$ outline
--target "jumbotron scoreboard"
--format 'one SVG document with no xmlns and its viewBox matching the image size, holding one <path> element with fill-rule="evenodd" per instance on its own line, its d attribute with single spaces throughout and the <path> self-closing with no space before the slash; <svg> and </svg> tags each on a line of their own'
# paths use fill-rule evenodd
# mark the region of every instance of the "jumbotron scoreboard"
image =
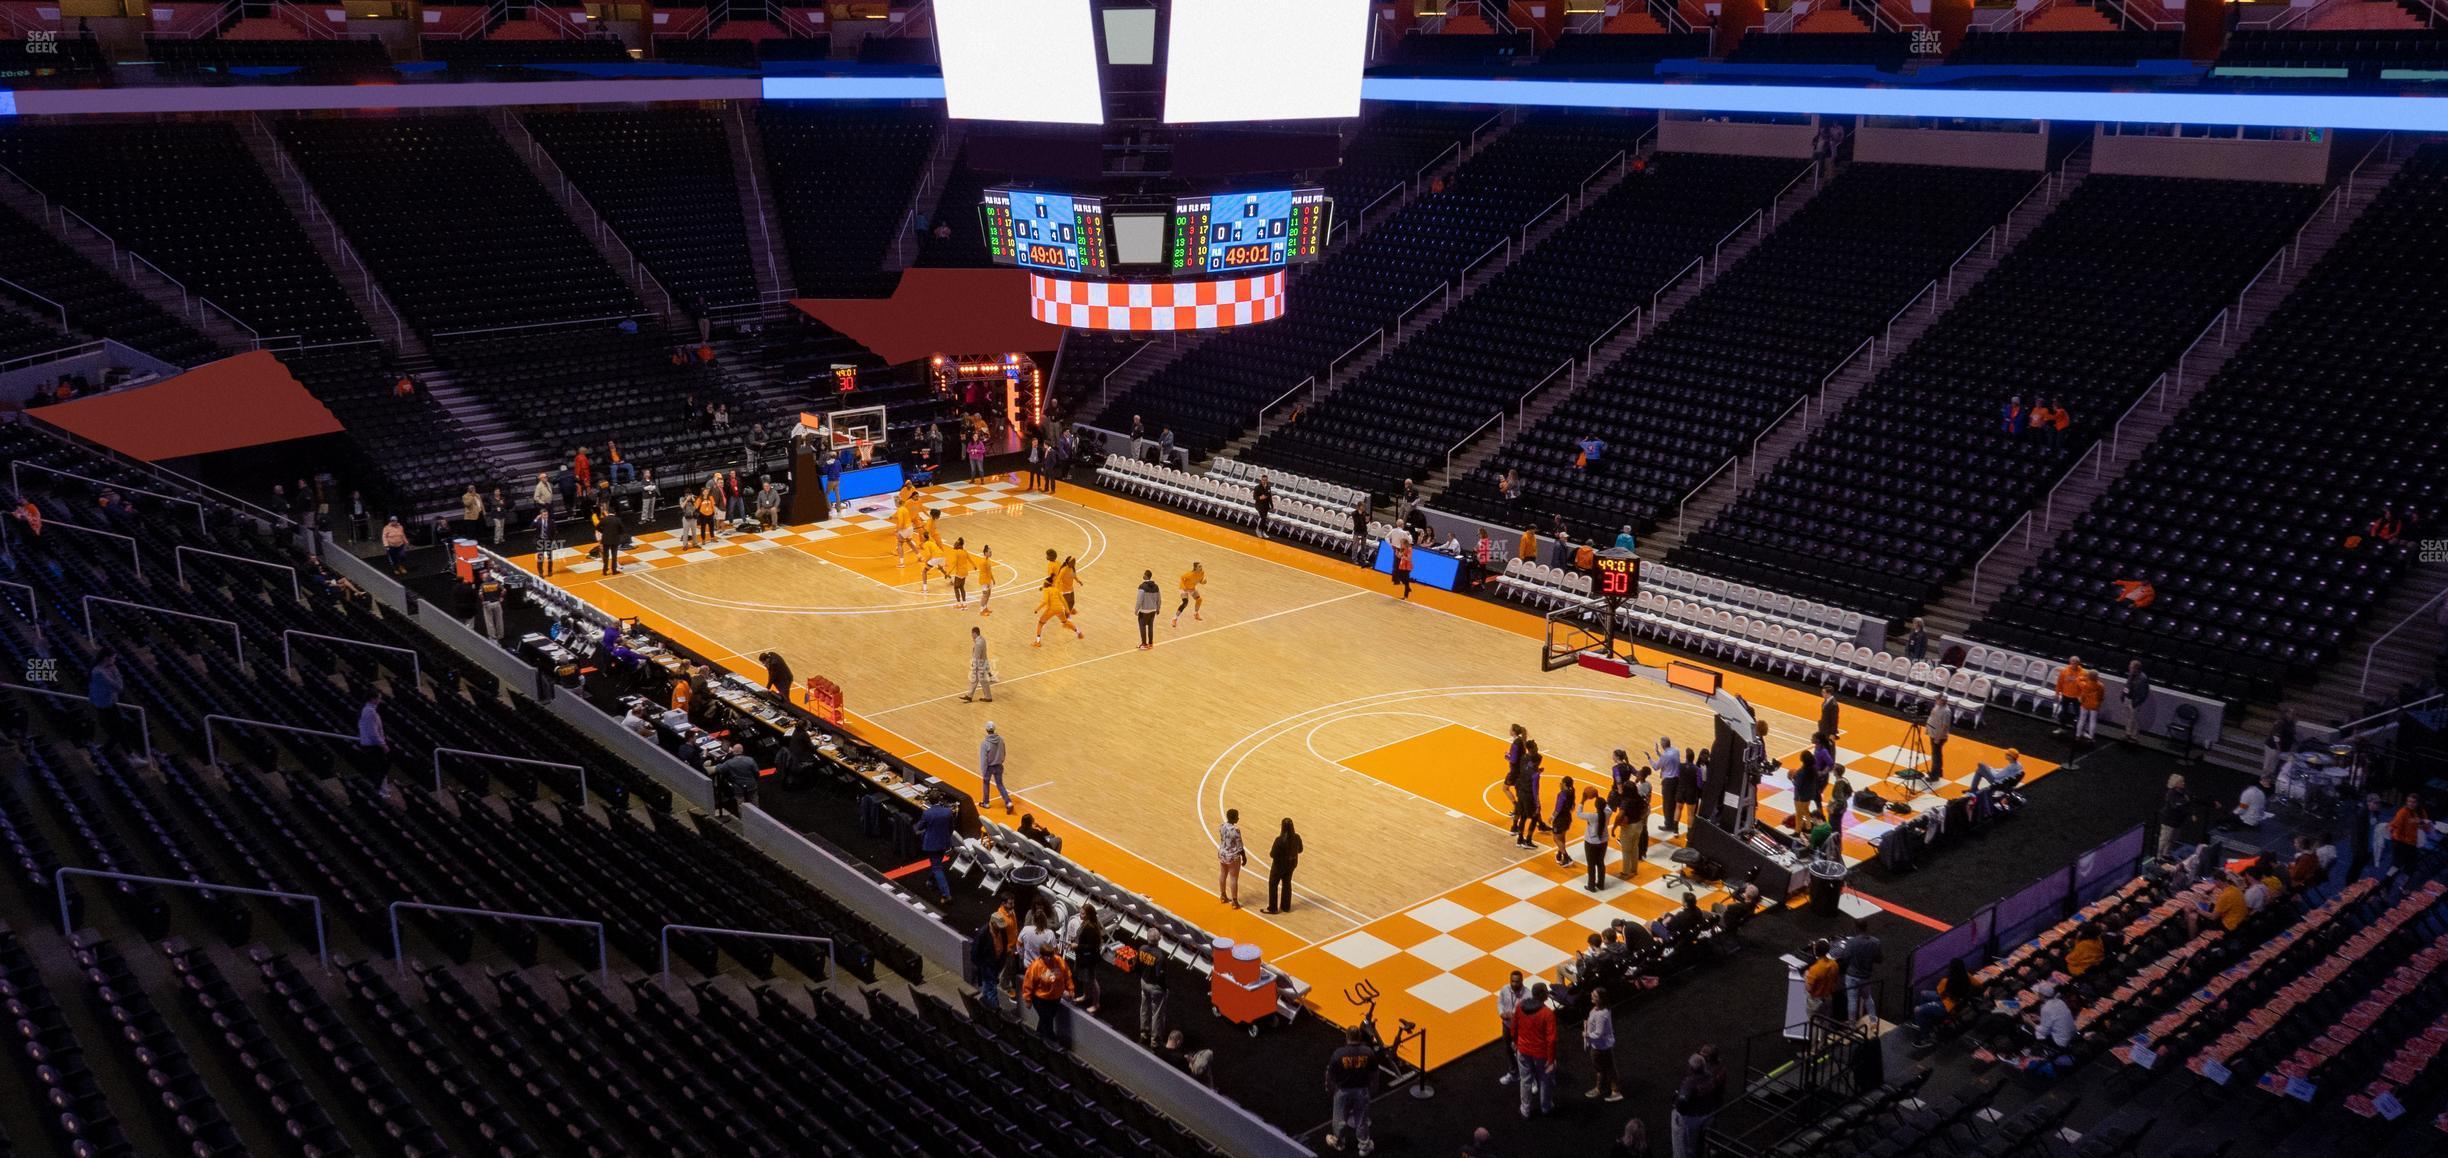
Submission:
<svg viewBox="0 0 2448 1158">
<path fill-rule="evenodd" d="M 986 189 L 982 207 L 984 235 L 993 262 L 1063 273 L 1103 275 L 1112 267 L 1105 210 L 1100 198 L 1023 190 Z"/>
<path fill-rule="evenodd" d="M 1320 188 L 1187 197 L 1176 200 L 1169 266 L 1175 274 L 1221 273 L 1270 268 L 1316 260 L 1323 250 L 1331 204 Z"/>
</svg>

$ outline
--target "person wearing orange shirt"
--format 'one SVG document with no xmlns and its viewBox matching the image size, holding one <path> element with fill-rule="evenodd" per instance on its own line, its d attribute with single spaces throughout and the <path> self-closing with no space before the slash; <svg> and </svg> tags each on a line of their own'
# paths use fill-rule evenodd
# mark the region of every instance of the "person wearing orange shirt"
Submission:
<svg viewBox="0 0 2448 1158">
<path fill-rule="evenodd" d="M 1072 629 L 1077 637 L 1084 640 L 1084 633 L 1073 623 L 1070 610 L 1061 592 L 1050 582 L 1041 591 L 1037 632 L 1032 647 L 1041 647 L 1043 632 L 1048 621 L 1058 621 L 1061 626 Z"/>
<path fill-rule="evenodd" d="M 950 579 L 946 547 L 932 532 L 932 527 L 922 528 L 918 536 L 917 551 L 921 565 L 919 592 L 926 593 L 929 573 L 939 573 Z"/>
<path fill-rule="evenodd" d="M 990 603 L 996 580 L 996 564 L 993 557 L 990 545 L 982 544 L 977 559 L 981 592 L 979 604 L 979 615 L 984 616 L 991 614 Z"/>
<path fill-rule="evenodd" d="M 583 445 L 575 453 L 572 464 L 572 473 L 576 481 L 578 495 L 590 494 L 593 488 L 592 475 L 592 463 Z"/>
<path fill-rule="evenodd" d="M 1525 562 L 1535 562 L 1537 558 L 1537 536 L 1534 528 L 1525 528 L 1520 537 L 1517 550 L 1517 558 Z"/>
<path fill-rule="evenodd" d="M 895 508 L 890 520 L 895 530 L 895 557 L 897 566 L 904 565 L 907 555 L 913 552 L 917 546 L 917 538 L 921 515 L 914 499 L 906 499 Z"/>
<path fill-rule="evenodd" d="M 1413 547 L 1408 536 L 1396 536 L 1391 563 L 1391 581 L 1402 588 L 1402 599 L 1408 600 L 1412 593 L 1411 570 L 1413 562 Z"/>
<path fill-rule="evenodd" d="M 1076 612 L 1076 588 L 1082 584 L 1077 573 L 1077 565 L 1074 557 L 1064 556 L 1054 575 L 1055 588 L 1060 592 L 1067 615 Z"/>
<path fill-rule="evenodd" d="M 611 481 L 616 485 L 634 481 L 637 473 L 634 464 L 630 463 L 620 449 L 616 439 L 608 439 L 605 454 L 608 465 L 607 468 Z"/>
<path fill-rule="evenodd" d="M 1202 564 L 1193 561 L 1190 568 L 1179 577 L 1180 600 L 1170 626 L 1177 628 L 1183 610 L 1190 610 L 1194 620 L 1203 620 L 1203 602 L 1201 588 L 1207 580 Z"/>
<path fill-rule="evenodd" d="M 2054 730 L 2058 734 L 2063 734 L 2068 730 L 2066 726 L 2068 719 L 2076 714 L 2079 708 L 2081 681 L 2088 673 L 2079 656 L 2070 656 L 2068 661 L 2055 675 L 2054 686 L 2058 699 L 2054 716 L 2060 726 Z"/>
<path fill-rule="evenodd" d="M 2078 710 L 2075 738 L 2086 741 L 2095 740 L 2098 716 L 2104 697 L 2104 685 L 2095 672 L 2086 669 L 2081 673 L 2076 690 Z"/>
<path fill-rule="evenodd" d="M 2417 794 L 2407 793 L 2402 806 L 2388 822 L 2386 830 L 2390 846 L 2390 869 L 2411 875 L 2419 855 L 2422 831 L 2430 825 L 2430 819 Z"/>
<path fill-rule="evenodd" d="M 967 606 L 966 590 L 968 577 L 977 567 L 976 559 L 965 550 L 965 538 L 956 538 L 949 551 L 945 553 L 943 564 L 952 586 L 955 607 Z"/>
</svg>

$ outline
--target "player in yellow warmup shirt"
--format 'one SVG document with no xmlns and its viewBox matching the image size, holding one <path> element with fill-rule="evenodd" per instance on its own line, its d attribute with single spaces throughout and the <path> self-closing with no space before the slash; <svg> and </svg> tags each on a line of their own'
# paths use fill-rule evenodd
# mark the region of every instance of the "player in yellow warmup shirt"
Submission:
<svg viewBox="0 0 2448 1158">
<path fill-rule="evenodd" d="M 1060 592 L 1067 612 L 1076 612 L 1076 589 L 1081 583 L 1077 573 L 1077 566 L 1074 557 L 1065 556 L 1062 560 L 1054 576 L 1055 588 Z"/>
<path fill-rule="evenodd" d="M 1194 562 L 1189 570 L 1179 577 L 1181 599 L 1171 623 L 1172 627 L 1178 627 L 1180 616 L 1185 609 L 1191 610 L 1194 620 L 1203 620 L 1203 602 L 1200 588 L 1205 584 L 1207 577 L 1200 563 Z"/>
<path fill-rule="evenodd" d="M 1038 607 L 1039 617 L 1037 634 L 1031 646 L 1042 646 L 1042 634 L 1047 622 L 1054 621 L 1073 630 L 1076 637 L 1084 640 L 1084 634 L 1072 621 L 1071 612 L 1062 595 L 1052 584 L 1041 589 L 1041 598 Z"/>
<path fill-rule="evenodd" d="M 955 599 L 953 606 L 966 607 L 966 588 L 968 576 L 976 569 L 976 560 L 965 550 L 965 539 L 956 539 L 944 558 L 943 565 L 949 577 Z"/>
<path fill-rule="evenodd" d="M 917 550 L 921 563 L 919 590 L 923 594 L 927 589 L 927 578 L 930 573 L 940 573 L 949 578 L 950 574 L 947 562 L 948 552 L 944 545 L 927 530 L 922 530 L 919 536 Z"/>
<path fill-rule="evenodd" d="M 912 499 L 897 506 L 890 520 L 895 530 L 895 556 L 897 565 L 903 565 L 907 554 L 912 553 L 917 545 L 918 530 L 922 520 L 919 507 Z"/>
</svg>

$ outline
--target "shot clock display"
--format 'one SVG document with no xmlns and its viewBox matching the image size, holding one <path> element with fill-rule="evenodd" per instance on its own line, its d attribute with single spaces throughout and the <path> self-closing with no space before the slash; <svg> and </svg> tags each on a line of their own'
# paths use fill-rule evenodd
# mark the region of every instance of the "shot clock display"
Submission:
<svg viewBox="0 0 2448 1158">
<path fill-rule="evenodd" d="M 1595 570 L 1595 595 L 1611 602 L 1632 599 L 1638 595 L 1640 558 L 1629 552 L 1612 549 L 1597 554 L 1593 561 Z"/>
<path fill-rule="evenodd" d="M 1289 263 L 1314 261 L 1323 249 L 1331 203 L 1320 189 L 1306 189 L 1183 197 L 1176 200 L 1171 265 L 1175 274 L 1224 273 L 1280 267 Z"/>
<path fill-rule="evenodd" d="M 1111 269 L 1105 210 L 1100 198 L 1025 190 L 986 189 L 981 212 L 989 256 L 994 262 L 1056 272 L 1102 274 Z"/>
</svg>

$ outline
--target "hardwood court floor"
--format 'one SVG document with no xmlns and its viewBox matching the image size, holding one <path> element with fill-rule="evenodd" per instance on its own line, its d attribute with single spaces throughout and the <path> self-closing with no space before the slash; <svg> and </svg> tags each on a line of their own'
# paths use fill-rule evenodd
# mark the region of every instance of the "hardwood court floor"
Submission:
<svg viewBox="0 0 2448 1158">
<path fill-rule="evenodd" d="M 1662 834 L 1631 882 L 1588 894 L 1579 871 L 1512 844 L 1500 782 L 1506 728 L 1522 723 L 1546 752 L 1550 798 L 1564 774 L 1588 784 L 1619 746 L 1642 758 L 1665 736 L 1687 746 L 1709 741 L 1711 714 L 1683 692 L 1584 670 L 1539 671 L 1537 617 L 1424 588 L 1405 603 L 1376 574 L 1099 493 L 1023 494 L 1002 481 L 930 489 L 946 537 L 992 547 L 1000 577 L 989 617 L 952 605 L 940 577 L 919 593 L 915 565 L 899 565 L 875 505 L 829 524 L 689 553 L 650 535 L 619 576 L 563 570 L 553 580 L 612 613 L 634 614 L 743 672 L 762 673 L 753 656 L 776 649 L 803 675 L 822 674 L 840 683 L 854 728 L 967 791 L 977 791 L 974 750 L 989 719 L 1009 742 L 1008 779 L 1027 811 L 1065 834 L 1067 853 L 1221 935 L 1252 942 L 1314 988 L 1320 1013 L 1349 1016 L 1337 992 L 1365 976 L 1384 990 L 1389 1014 L 1433 1026 L 1440 1058 L 1493 1037 L 1492 993 L 1512 967 L 1544 975 L 1611 918 L 1653 919 L 1676 903 Z M 1079 560 L 1079 639 L 1051 623 L 1042 647 L 1031 647 L 1047 548 Z M 1732 682 L 1768 720 L 1776 751 L 1799 749 L 1817 710 L 1812 697 L 1736 675 Z M 1293 818 L 1305 841 L 1292 912 L 1263 915 L 1267 850 L 1282 817 Z M 1236 912 L 1216 901 L 1216 825 L 1235 808 L 1252 857 Z M 1903 722 L 1847 709 L 1848 767 L 1873 770 L 1903 734 Z M 999 679 L 992 705 L 964 701 L 971 625 L 983 627 Z M 1143 570 L 1166 592 L 1154 650 L 1138 652 L 1132 600 Z M 1170 626 L 1178 577 L 1195 560 L 1208 571 L 1204 617 Z M 1948 754 L 1958 777 L 1995 752 L 1960 735 Z M 1764 786 L 1763 816 L 1791 804 Z"/>
</svg>

